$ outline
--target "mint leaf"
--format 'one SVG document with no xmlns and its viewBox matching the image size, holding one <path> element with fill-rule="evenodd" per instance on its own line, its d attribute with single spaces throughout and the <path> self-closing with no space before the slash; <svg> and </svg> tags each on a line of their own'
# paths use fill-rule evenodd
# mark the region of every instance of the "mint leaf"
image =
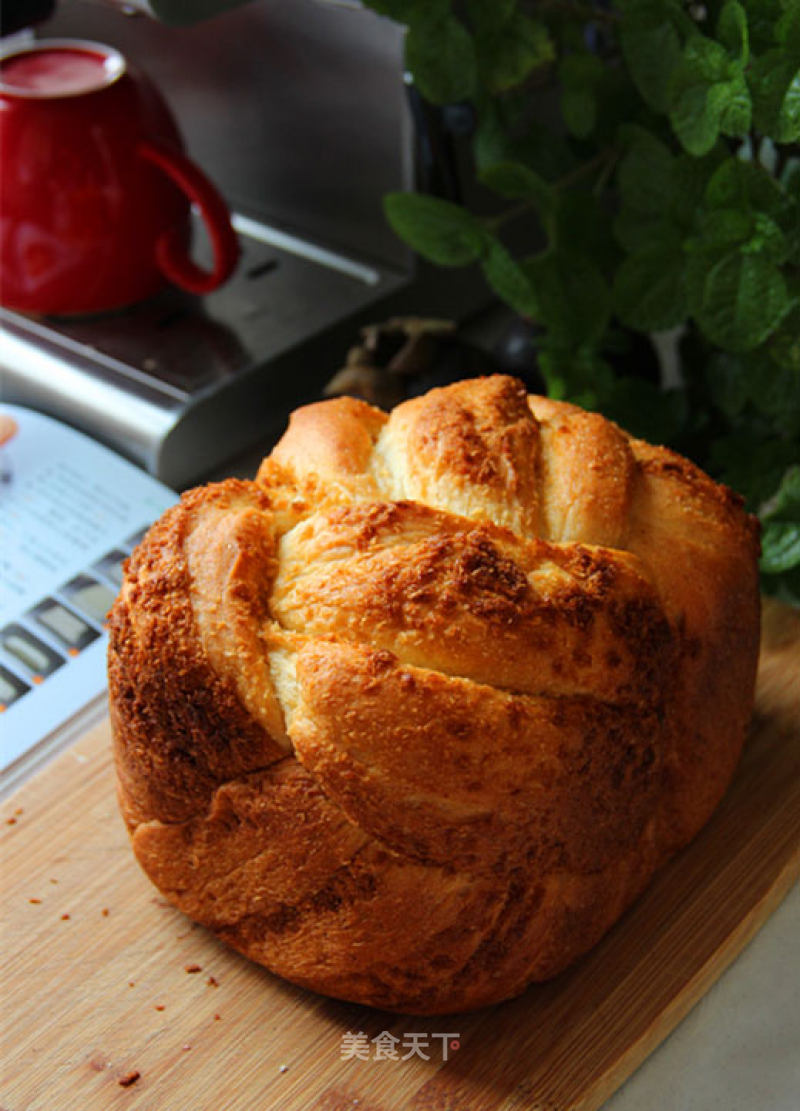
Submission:
<svg viewBox="0 0 800 1111">
<path fill-rule="evenodd" d="M 742 413 L 750 398 L 750 385 L 746 365 L 742 357 L 726 352 L 717 351 L 712 354 L 704 370 L 704 375 L 715 404 L 731 422 Z"/>
<path fill-rule="evenodd" d="M 781 0 L 747 0 L 748 34 L 752 54 L 758 55 L 775 45 L 776 38 L 776 27 L 783 13 L 783 6 Z"/>
<path fill-rule="evenodd" d="M 577 161 L 564 136 L 535 119 L 526 119 L 522 125 L 509 116 L 508 105 L 513 99 L 513 93 L 500 98 L 480 97 L 478 108 L 478 124 L 473 143 L 473 155 L 479 171 L 501 162 L 519 162 L 528 166 L 546 180 L 557 179 L 575 168 Z"/>
<path fill-rule="evenodd" d="M 666 112 L 669 106 L 669 90 L 671 77 L 681 58 L 680 40 L 663 4 L 646 2 L 630 5 L 626 8 L 620 28 L 620 46 L 632 79 L 645 102 L 653 109 L 659 112 Z"/>
<path fill-rule="evenodd" d="M 597 410 L 601 398 L 607 397 L 614 387 L 615 375 L 612 369 L 591 344 L 574 345 L 568 342 L 563 342 L 547 334 L 539 351 L 539 368 L 546 381 L 548 395 L 556 400 L 569 398 L 572 402 L 590 410 Z"/>
<path fill-rule="evenodd" d="M 747 254 L 762 254 L 771 261 L 779 264 L 785 261 L 788 251 L 787 239 L 779 224 L 762 212 L 754 213 L 744 208 L 715 208 L 701 213 L 696 221 L 697 235 L 686 243 L 687 251 L 724 252 L 735 247 Z"/>
<path fill-rule="evenodd" d="M 632 126 L 620 130 L 620 139 L 627 149 L 619 164 L 616 180 L 620 198 L 620 206 L 614 221 L 614 233 L 620 243 L 630 252 L 648 249 L 656 241 L 674 238 L 675 232 L 669 225 L 670 209 L 674 191 L 672 185 L 674 159 L 666 145 L 643 127 Z"/>
<path fill-rule="evenodd" d="M 612 273 L 621 258 L 621 253 L 613 235 L 606 199 L 587 191 L 574 189 L 557 193 L 554 240 L 560 246 L 578 243 L 584 256 L 590 259 L 605 273 Z"/>
<path fill-rule="evenodd" d="M 736 60 L 746 65 L 749 58 L 749 39 L 747 13 L 739 0 L 727 0 L 720 12 L 716 31 L 717 37 Z"/>
<path fill-rule="evenodd" d="M 800 141 L 800 67 L 794 59 L 785 56 L 782 50 L 777 49 L 765 53 L 752 64 L 748 76 L 753 102 L 753 122 L 758 129 L 781 145 Z"/>
<path fill-rule="evenodd" d="M 645 379 L 619 375 L 602 399 L 601 408 L 603 415 L 614 421 L 631 434 L 655 444 L 670 443 L 679 434 L 686 420 L 686 402 L 684 391 L 676 389 L 664 390 Z"/>
<path fill-rule="evenodd" d="M 512 89 L 526 79 L 532 71 L 553 60 L 555 56 L 555 48 L 545 24 L 517 11 L 512 18 L 492 33 L 484 33 L 476 38 L 480 78 L 491 93 L 500 94 Z"/>
<path fill-rule="evenodd" d="M 789 467 L 784 474 L 777 491 L 761 508 L 760 514 L 763 520 L 784 523 L 793 523 L 800 524 L 800 464 L 796 464 Z"/>
<path fill-rule="evenodd" d="M 671 181 L 673 157 L 668 147 L 659 139 L 643 127 L 629 126 L 620 136 L 626 147 L 626 151 L 620 162 L 617 172 L 617 181 L 623 203 L 636 211 L 653 215 L 662 215 L 669 203 L 672 195 Z"/>
<path fill-rule="evenodd" d="M 531 283 L 524 270 L 497 239 L 492 238 L 488 243 L 488 247 L 481 261 L 483 272 L 490 286 L 499 297 L 503 301 L 522 316 L 528 318 L 538 318 L 540 310 L 538 301 Z"/>
<path fill-rule="evenodd" d="M 486 234 L 477 219 L 462 207 L 441 199 L 421 194 L 401 193 L 389 193 L 384 199 L 384 211 L 394 231 L 422 256 L 437 264 L 445 266 L 462 266 L 477 260 L 483 252 L 486 244 Z"/>
<path fill-rule="evenodd" d="M 564 57 L 559 68 L 559 78 L 561 89 L 561 103 L 562 115 L 570 133 L 578 138 L 585 138 L 594 130 L 597 114 L 597 92 L 606 75 L 606 67 L 595 55 L 570 53 Z"/>
<path fill-rule="evenodd" d="M 719 90 L 723 100 L 723 106 L 720 115 L 720 132 L 724 135 L 735 138 L 744 138 L 750 129 L 752 118 L 752 102 L 749 89 L 744 74 L 744 69 L 737 63 L 729 81 L 713 88 Z"/>
<path fill-rule="evenodd" d="M 800 564 L 800 524 L 768 522 L 762 530 L 761 541 L 762 552 L 760 562 L 761 572 L 767 574 L 779 574 L 790 570 Z"/>
<path fill-rule="evenodd" d="M 759 210 L 777 220 L 786 209 L 787 198 L 780 186 L 770 174 L 759 164 L 727 158 L 718 168 L 709 180 L 704 197 L 704 203 L 711 208 L 739 207 Z"/>
<path fill-rule="evenodd" d="M 539 307 L 539 319 L 548 329 L 553 340 L 574 348 L 580 344 L 597 341 L 607 326 L 611 309 L 611 295 L 605 279 L 595 264 L 580 253 L 568 250 L 551 250 L 525 261 L 523 267 L 533 287 Z"/>
<path fill-rule="evenodd" d="M 744 66 L 738 62 L 731 62 L 725 49 L 721 44 L 696 33 L 689 39 L 680 62 L 673 73 L 669 93 L 669 116 L 674 132 L 686 150 L 692 155 L 702 156 L 712 149 L 720 132 L 732 136 L 743 136 L 750 126 L 751 110 L 750 94 L 744 75 Z"/>
<path fill-rule="evenodd" d="M 501 195 L 510 199 L 530 199 L 534 201 L 541 212 L 549 214 L 553 210 L 556 200 L 556 191 L 543 177 L 522 163 L 511 161 L 502 161 L 486 167 L 479 172 L 479 181 Z"/>
<path fill-rule="evenodd" d="M 736 352 L 752 349 L 764 341 L 777 326 L 793 305 L 784 278 L 779 268 L 762 255 L 733 253 L 727 255 L 710 267 L 703 280 L 699 307 L 696 312 L 697 322 L 705 335 L 723 349 Z"/>
<path fill-rule="evenodd" d="M 645 332 L 665 330 L 681 322 L 688 313 L 684 275 L 684 258 L 679 245 L 673 242 L 665 248 L 650 248 L 631 255 L 618 268 L 613 289 L 613 297 L 616 313 L 624 323 L 637 330 Z"/>
<path fill-rule="evenodd" d="M 800 4 L 795 0 L 790 0 L 775 27 L 775 37 L 788 53 L 795 64 L 800 63 Z"/>
<path fill-rule="evenodd" d="M 700 158 L 681 153 L 675 160 L 672 167 L 670 213 L 677 224 L 687 232 L 693 226 L 697 210 L 701 205 L 712 177 L 721 164 L 730 161 L 730 157 L 721 141 L 709 153 Z"/>
<path fill-rule="evenodd" d="M 506 25 L 514 13 L 518 0 L 467 0 L 466 7 L 470 21 L 478 34 L 496 31 Z"/>
<path fill-rule="evenodd" d="M 749 367 L 752 386 L 750 398 L 755 410 L 769 419 L 776 432 L 792 438 L 796 444 L 797 455 L 800 460 L 800 374 L 798 368 L 787 365 L 774 358 L 762 357 L 755 366 Z M 774 354 L 774 344 L 770 343 L 770 354 Z"/>
<path fill-rule="evenodd" d="M 470 99 L 476 86 L 477 68 L 475 45 L 472 37 L 461 22 L 450 14 L 435 14 L 412 23 L 406 36 L 405 53 L 406 65 L 422 95 L 433 104 L 442 105 Z"/>
<path fill-rule="evenodd" d="M 708 460 L 708 469 L 746 497 L 749 509 L 754 512 L 773 497 L 787 468 L 792 465 L 796 456 L 796 448 L 784 440 L 768 434 L 756 424 L 751 424 L 732 432 L 723 432 L 711 443 Z"/>
<path fill-rule="evenodd" d="M 675 133 L 685 150 L 695 156 L 701 156 L 707 153 L 713 148 L 721 129 L 721 117 L 728 100 L 727 91 L 722 83 L 714 85 L 701 81 L 694 84 L 686 85 L 674 99 L 670 114 L 670 121 Z"/>
</svg>

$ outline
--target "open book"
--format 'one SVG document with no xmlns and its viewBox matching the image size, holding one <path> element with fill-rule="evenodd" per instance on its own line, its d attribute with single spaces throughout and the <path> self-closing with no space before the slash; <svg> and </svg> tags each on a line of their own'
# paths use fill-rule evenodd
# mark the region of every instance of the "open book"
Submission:
<svg viewBox="0 0 800 1111">
<path fill-rule="evenodd" d="M 0 412 L 16 421 L 17 432 L 0 450 L 0 793 L 5 793 L 43 759 L 104 712 L 106 693 L 106 638 L 103 622 L 121 582 L 122 562 L 150 524 L 177 498 L 175 492 L 90 438 L 53 419 L 19 406 L 1 405 Z"/>
</svg>

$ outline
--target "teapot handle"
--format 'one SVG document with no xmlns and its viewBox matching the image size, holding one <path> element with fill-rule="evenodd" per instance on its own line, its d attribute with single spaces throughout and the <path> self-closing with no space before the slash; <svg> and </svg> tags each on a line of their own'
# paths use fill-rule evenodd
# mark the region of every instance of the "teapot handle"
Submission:
<svg viewBox="0 0 800 1111">
<path fill-rule="evenodd" d="M 174 148 L 149 140 L 141 140 L 138 147 L 139 155 L 160 168 L 199 209 L 208 232 L 215 262 L 212 270 L 204 270 L 189 257 L 182 229 L 172 228 L 162 234 L 156 244 L 156 259 L 162 271 L 170 281 L 191 293 L 206 294 L 219 287 L 232 274 L 239 256 L 239 247 L 227 206 L 217 189 L 205 175 L 189 158 Z"/>
</svg>

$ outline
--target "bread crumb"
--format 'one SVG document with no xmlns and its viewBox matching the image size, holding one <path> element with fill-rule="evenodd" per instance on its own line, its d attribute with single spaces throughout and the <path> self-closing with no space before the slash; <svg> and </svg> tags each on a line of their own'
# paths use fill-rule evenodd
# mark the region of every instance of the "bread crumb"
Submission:
<svg viewBox="0 0 800 1111">
<path fill-rule="evenodd" d="M 215 1013 L 213 1017 L 215 1021 L 219 1021 L 221 1018 L 220 1014 L 219 1013 Z"/>
<path fill-rule="evenodd" d="M 63 920 L 69 920 L 71 916 L 70 915 L 69 913 L 64 913 L 60 916 L 62 921 Z"/>
<path fill-rule="evenodd" d="M 38 898 L 33 897 L 28 900 L 30 904 L 41 904 L 42 900 Z"/>
<path fill-rule="evenodd" d="M 109 912 L 108 908 L 103 908 L 101 911 L 102 916 L 107 917 L 109 916 Z"/>
<path fill-rule="evenodd" d="M 17 820 L 15 817 L 11 817 L 5 820 L 7 825 L 12 825 L 16 824 Z"/>
<path fill-rule="evenodd" d="M 157 1004 L 159 1005 L 155 1005 L 155 1010 L 160 1012 L 165 1010 L 165 1005 L 161 1004 Z"/>
<path fill-rule="evenodd" d="M 214 976 L 209 976 L 207 980 L 207 985 L 210 986 L 215 987 L 219 986 L 218 982 Z"/>
<path fill-rule="evenodd" d="M 127 985 L 131 988 L 135 986 L 135 982 L 133 981 L 129 981 Z"/>
<path fill-rule="evenodd" d="M 119 1079 L 118 1083 L 120 1086 L 127 1087 L 131 1086 L 139 1080 L 141 1075 L 138 1070 L 134 1070 Z"/>
<path fill-rule="evenodd" d="M 279 1072 L 284 1073 L 288 1071 L 289 1066 L 285 1064 L 281 1064 L 279 1067 Z"/>
<path fill-rule="evenodd" d="M 202 972 L 202 968 L 199 964 L 193 963 L 184 966 L 184 971 L 190 974 Z"/>
<path fill-rule="evenodd" d="M 188 1051 L 192 1048 L 190 1044 L 185 1044 L 181 1047 L 183 1051 Z"/>
</svg>

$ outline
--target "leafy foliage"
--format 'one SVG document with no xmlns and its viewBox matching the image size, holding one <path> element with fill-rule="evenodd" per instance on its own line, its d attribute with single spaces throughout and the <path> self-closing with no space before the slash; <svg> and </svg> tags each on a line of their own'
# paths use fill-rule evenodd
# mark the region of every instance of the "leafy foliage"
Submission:
<svg viewBox="0 0 800 1111">
<path fill-rule="evenodd" d="M 424 257 L 442 266 L 478 265 L 497 296 L 537 327 L 539 368 L 551 394 L 599 409 L 637 434 L 672 444 L 738 490 L 761 519 L 764 587 L 800 604 L 800 148 L 800 0 L 711 0 L 694 5 L 670 0 L 365 0 L 376 12 L 406 25 L 406 65 L 422 95 L 435 105 L 468 101 L 475 110 L 473 153 L 477 179 L 508 204 L 504 212 L 486 218 L 441 198 L 393 193 L 385 201 L 387 217 L 399 235 Z M 666 387 L 619 369 L 619 338 L 625 332 L 646 336 L 672 329 L 682 337 L 677 378 Z M 536 224 L 542 246 L 534 255 L 514 250 L 520 219 Z M 555 89 L 560 119 L 538 109 L 545 89 Z"/>
</svg>

